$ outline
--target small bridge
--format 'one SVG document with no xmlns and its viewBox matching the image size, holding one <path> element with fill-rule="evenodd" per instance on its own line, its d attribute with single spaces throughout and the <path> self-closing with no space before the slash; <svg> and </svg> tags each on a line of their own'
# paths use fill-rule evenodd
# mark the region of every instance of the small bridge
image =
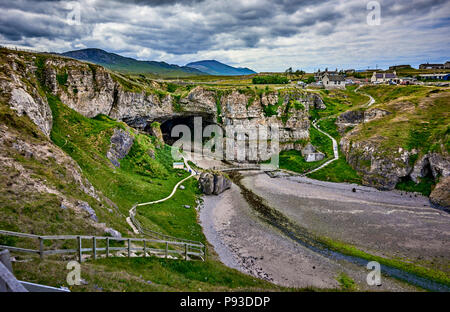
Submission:
<svg viewBox="0 0 450 312">
<path fill-rule="evenodd" d="M 263 171 L 274 171 L 279 169 L 275 167 L 268 164 L 261 164 L 263 165 L 255 164 L 250 164 L 248 165 L 241 165 L 233 167 L 213 167 L 210 169 L 217 171 L 223 172 L 240 171 L 250 171 L 254 170 Z"/>
</svg>

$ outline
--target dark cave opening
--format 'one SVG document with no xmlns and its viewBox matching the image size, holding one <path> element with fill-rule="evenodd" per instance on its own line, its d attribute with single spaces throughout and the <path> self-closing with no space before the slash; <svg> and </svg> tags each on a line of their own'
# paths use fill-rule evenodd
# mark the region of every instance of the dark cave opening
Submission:
<svg viewBox="0 0 450 312">
<path fill-rule="evenodd" d="M 174 145 L 172 144 L 181 138 L 179 137 L 172 137 L 172 130 L 175 126 L 180 125 L 185 125 L 190 128 L 191 134 L 191 141 L 195 140 L 194 139 L 194 121 L 196 117 L 201 118 L 201 123 L 202 129 L 201 127 L 202 135 L 206 126 L 216 124 L 211 116 L 177 116 L 179 117 L 174 117 L 161 122 L 161 131 L 163 135 L 164 142 L 169 145 Z M 207 137 L 202 140 L 208 139 Z"/>
</svg>

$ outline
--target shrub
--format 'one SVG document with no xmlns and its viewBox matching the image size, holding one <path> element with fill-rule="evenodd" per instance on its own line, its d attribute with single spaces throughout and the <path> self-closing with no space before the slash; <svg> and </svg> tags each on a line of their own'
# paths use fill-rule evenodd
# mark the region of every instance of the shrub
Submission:
<svg viewBox="0 0 450 312">
<path fill-rule="evenodd" d="M 252 81 L 253 84 L 286 84 L 289 82 L 287 78 L 283 76 L 275 75 L 272 75 L 268 76 L 258 76 L 253 78 Z"/>
</svg>

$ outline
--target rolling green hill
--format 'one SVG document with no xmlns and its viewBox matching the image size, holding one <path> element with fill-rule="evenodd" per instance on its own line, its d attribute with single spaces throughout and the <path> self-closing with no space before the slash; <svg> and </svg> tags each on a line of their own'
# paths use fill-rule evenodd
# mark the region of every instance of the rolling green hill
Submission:
<svg viewBox="0 0 450 312">
<path fill-rule="evenodd" d="M 100 49 L 82 49 L 84 50 L 79 50 L 62 53 L 63 56 L 70 57 L 79 60 L 85 61 L 104 66 L 106 68 L 127 74 L 141 74 L 153 76 L 170 77 L 185 77 L 199 75 L 205 75 L 205 73 L 197 69 L 185 66 L 181 66 L 170 64 L 164 62 L 148 61 L 140 61 L 135 59 L 122 56 L 114 53 L 110 53 Z"/>
</svg>

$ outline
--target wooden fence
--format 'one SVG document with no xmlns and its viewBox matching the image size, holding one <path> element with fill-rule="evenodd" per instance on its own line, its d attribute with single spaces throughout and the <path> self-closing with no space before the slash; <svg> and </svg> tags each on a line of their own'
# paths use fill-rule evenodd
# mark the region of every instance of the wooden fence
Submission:
<svg viewBox="0 0 450 312">
<path fill-rule="evenodd" d="M 12 252 L 17 252 L 35 254 L 40 256 L 41 260 L 46 256 L 68 254 L 75 254 L 80 263 L 83 261 L 83 256 L 91 256 L 94 260 L 101 256 L 108 257 L 117 257 L 119 252 L 124 252 L 129 257 L 145 257 L 152 255 L 163 258 L 191 260 L 205 260 L 206 252 L 205 246 L 200 243 L 181 242 L 165 240 L 148 239 L 140 238 L 123 238 L 77 235 L 56 235 L 44 236 L 29 234 L 0 230 L 0 236 L 4 236 L 24 238 L 30 239 L 38 242 L 39 249 L 31 249 L 4 245 L 0 245 L 0 249 L 6 249 Z M 64 241 L 75 242 L 75 248 L 53 249 L 46 248 L 45 241 Z M 82 246 L 86 241 L 89 243 L 90 247 Z M 122 243 L 125 246 L 114 246 Z"/>
</svg>

